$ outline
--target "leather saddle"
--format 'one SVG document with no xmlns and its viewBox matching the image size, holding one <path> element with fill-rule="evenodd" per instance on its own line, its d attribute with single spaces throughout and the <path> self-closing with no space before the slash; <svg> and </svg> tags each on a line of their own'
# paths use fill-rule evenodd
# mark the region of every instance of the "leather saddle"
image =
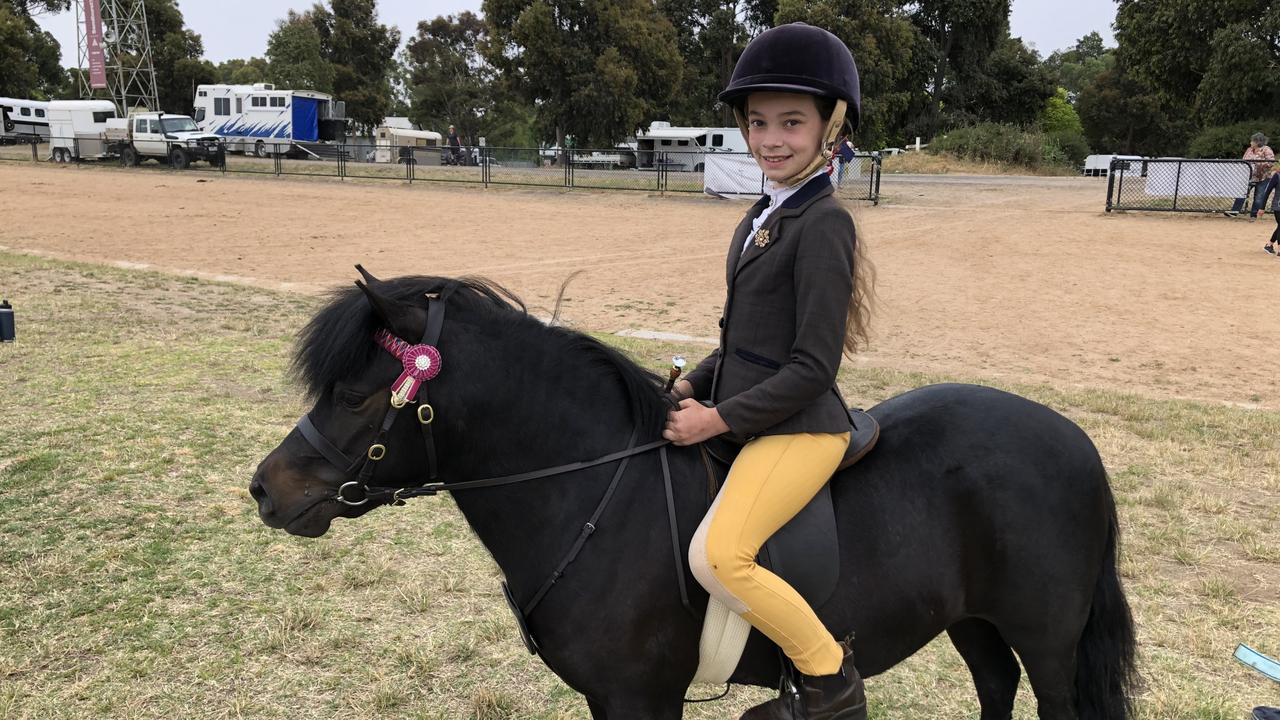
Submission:
<svg viewBox="0 0 1280 720">
<path fill-rule="evenodd" d="M 765 543 L 758 555 L 757 561 L 787 582 L 814 608 L 820 607 L 831 597 L 838 581 L 840 564 L 836 520 L 829 482 L 814 497 L 805 507 Z M 850 445 L 837 469 L 837 473 L 855 464 L 873 449 L 879 437 L 880 429 L 876 420 L 861 409 L 851 409 L 849 413 L 852 428 Z M 713 462 L 709 465 L 712 498 L 718 492 L 741 446 L 727 439 L 715 438 L 703 444 Z"/>
</svg>

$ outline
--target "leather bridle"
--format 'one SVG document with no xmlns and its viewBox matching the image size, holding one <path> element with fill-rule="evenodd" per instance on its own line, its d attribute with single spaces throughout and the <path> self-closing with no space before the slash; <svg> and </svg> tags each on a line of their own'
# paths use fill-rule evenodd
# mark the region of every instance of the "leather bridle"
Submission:
<svg viewBox="0 0 1280 720">
<path fill-rule="evenodd" d="M 638 422 L 633 430 L 625 449 L 596 458 L 517 474 L 448 483 L 438 481 L 437 455 L 432 429 L 436 414 L 428 400 L 427 385 L 442 369 L 442 358 L 437 348 L 444 320 L 447 298 L 457 286 L 450 286 L 440 293 L 427 295 L 427 322 L 421 342 L 413 346 L 385 329 L 377 331 L 374 339 L 382 347 L 402 361 L 404 372 L 391 386 L 389 405 L 375 436 L 363 456 L 353 458 L 342 451 L 317 428 L 307 413 L 295 425 L 303 438 L 346 477 L 333 495 L 319 498 L 296 512 L 293 517 L 299 517 L 317 504 L 332 501 L 356 508 L 370 503 L 403 505 L 407 499 L 447 492 L 495 487 L 566 474 L 614 462 L 620 462 L 605 493 L 569 551 L 531 599 L 522 605 L 516 602 L 505 582 L 502 583 L 504 594 L 517 617 L 527 649 L 536 655 L 538 646 L 527 629 L 526 619 L 577 556 L 587 541 L 597 531 L 597 524 L 609 503 L 632 457 L 655 450 L 659 451 L 664 480 L 672 543 L 682 604 L 691 615 L 696 615 L 689 604 L 666 447 L 670 441 L 661 439 L 637 446 Z M 384 487 L 370 484 L 379 462 L 387 456 L 386 437 L 403 408 L 415 403 L 427 459 L 427 482 L 416 486 Z"/>
<path fill-rule="evenodd" d="M 409 496 L 434 494 L 445 486 L 437 481 L 438 474 L 437 455 L 432 428 L 436 413 L 428 398 L 427 382 L 437 376 L 442 367 L 442 359 L 437 347 L 442 329 L 451 287 L 442 293 L 428 296 L 426 324 L 421 342 L 413 346 L 385 329 L 379 329 L 373 338 L 381 347 L 401 360 L 404 370 L 391 387 L 388 407 L 374 437 L 362 457 L 353 458 L 345 454 L 316 427 L 308 413 L 297 422 L 297 429 L 305 439 L 347 478 L 332 497 L 326 498 L 353 507 L 363 506 L 371 501 L 400 504 Z M 410 404 L 417 404 L 416 416 L 421 430 L 427 461 L 427 482 L 417 487 L 379 487 L 369 485 L 379 463 L 387 454 L 386 437 L 402 409 Z"/>
</svg>

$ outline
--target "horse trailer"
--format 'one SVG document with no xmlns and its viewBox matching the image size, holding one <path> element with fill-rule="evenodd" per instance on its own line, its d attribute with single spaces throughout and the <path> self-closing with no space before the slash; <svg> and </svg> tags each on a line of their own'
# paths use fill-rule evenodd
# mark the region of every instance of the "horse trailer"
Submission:
<svg viewBox="0 0 1280 720">
<path fill-rule="evenodd" d="M 704 170 L 706 155 L 716 153 L 727 153 L 744 154 L 750 152 L 739 128 L 678 127 L 662 121 L 651 122 L 649 130 L 637 134 L 636 167 L 643 169 L 664 168 L 668 170 L 700 172 Z"/>
<path fill-rule="evenodd" d="M 56 162 L 67 162 L 79 159 L 115 157 L 105 136 L 108 121 L 117 118 L 114 102 L 103 100 L 56 100 L 49 102 L 48 112 L 51 158 Z"/>
<path fill-rule="evenodd" d="M 38 138 L 40 142 L 47 140 L 50 134 L 48 118 L 49 101 L 0 97 L 0 142 L 10 143 Z"/>
<path fill-rule="evenodd" d="M 249 85 L 214 84 L 197 85 L 193 116 L 200 130 L 213 133 L 224 139 L 228 150 L 265 157 L 274 154 L 286 154 L 294 151 L 297 143 L 340 142 L 346 137 L 342 103 L 334 101 L 330 95 L 318 92 L 278 89 L 268 82 Z"/>
</svg>

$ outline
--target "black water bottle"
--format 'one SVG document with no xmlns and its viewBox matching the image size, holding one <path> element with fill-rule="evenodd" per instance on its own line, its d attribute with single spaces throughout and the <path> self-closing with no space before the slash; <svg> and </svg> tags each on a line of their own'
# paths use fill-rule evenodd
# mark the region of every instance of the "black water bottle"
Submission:
<svg viewBox="0 0 1280 720">
<path fill-rule="evenodd" d="M 7 300 L 0 299 L 0 342 L 13 342 L 15 339 L 15 319 L 14 311 Z"/>
</svg>

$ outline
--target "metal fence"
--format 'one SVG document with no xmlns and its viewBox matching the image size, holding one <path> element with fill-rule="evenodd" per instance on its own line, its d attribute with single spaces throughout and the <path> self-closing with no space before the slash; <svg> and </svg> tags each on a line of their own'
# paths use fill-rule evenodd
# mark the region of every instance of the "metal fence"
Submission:
<svg viewBox="0 0 1280 720">
<path fill-rule="evenodd" d="M 1108 176 L 1107 212 L 1128 210 L 1174 212 L 1246 212 L 1263 202 L 1266 184 L 1257 186 L 1250 180 L 1255 164 L 1240 160 L 1215 160 L 1170 158 L 1126 159 L 1112 159 Z"/>
<path fill-rule="evenodd" d="M 765 180 L 754 160 L 746 153 L 679 151 L 646 152 L 623 149 L 604 150 L 485 147 L 442 148 L 437 146 L 295 143 L 287 153 L 267 153 L 265 157 L 228 151 L 222 144 L 215 154 L 192 148 L 181 157 L 171 153 L 143 159 L 136 167 L 285 176 L 331 177 L 409 182 L 449 182 L 498 185 L 625 190 L 665 193 L 707 193 L 722 196 L 762 194 Z M 16 145 L 0 146 L 0 161 L 119 164 L 125 159 L 100 140 L 85 138 L 26 139 Z M 861 154 L 835 167 L 840 197 L 878 203 L 882 161 L 877 154 Z"/>
</svg>

